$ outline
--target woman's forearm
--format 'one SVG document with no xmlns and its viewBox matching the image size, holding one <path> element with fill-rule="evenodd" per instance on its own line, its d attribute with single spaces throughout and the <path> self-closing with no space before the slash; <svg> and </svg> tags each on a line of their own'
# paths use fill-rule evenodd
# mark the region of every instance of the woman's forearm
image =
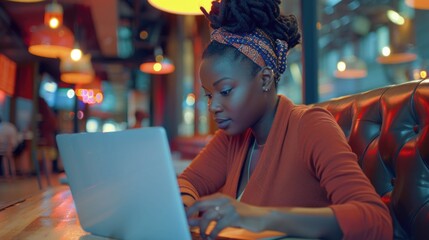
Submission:
<svg viewBox="0 0 429 240">
<path fill-rule="evenodd" d="M 331 208 L 326 207 L 324 208 L 265 208 L 266 212 L 265 216 L 263 218 L 264 229 L 284 232 L 289 236 L 294 236 L 310 238 L 337 239 L 341 239 L 342 235 L 342 232 Z"/>
</svg>

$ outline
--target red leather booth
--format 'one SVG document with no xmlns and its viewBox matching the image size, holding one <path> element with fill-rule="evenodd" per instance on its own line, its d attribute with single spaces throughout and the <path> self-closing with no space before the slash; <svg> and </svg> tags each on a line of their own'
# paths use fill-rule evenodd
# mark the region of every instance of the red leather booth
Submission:
<svg viewBox="0 0 429 240">
<path fill-rule="evenodd" d="M 325 108 L 331 112 L 345 133 L 353 150 L 357 154 L 360 165 L 382 199 L 390 208 L 395 230 L 395 239 L 429 239 L 429 80 L 417 80 L 401 84 L 388 86 L 315 104 Z"/>
</svg>

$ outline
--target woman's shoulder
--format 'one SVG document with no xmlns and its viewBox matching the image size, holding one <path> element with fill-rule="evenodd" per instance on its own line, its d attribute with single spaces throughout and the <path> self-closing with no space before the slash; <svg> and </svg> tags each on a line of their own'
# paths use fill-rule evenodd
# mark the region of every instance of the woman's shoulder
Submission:
<svg viewBox="0 0 429 240">
<path fill-rule="evenodd" d="M 294 106 L 291 112 L 292 115 L 301 118 L 299 119 L 311 120 L 313 121 L 322 118 L 331 118 L 333 117 L 331 113 L 326 109 L 321 107 L 310 105 L 305 105 L 301 104 L 303 105 L 294 105 Z"/>
<path fill-rule="evenodd" d="M 300 118 L 306 116 L 313 116 L 311 117 L 318 116 L 322 116 L 331 115 L 331 113 L 327 110 L 321 107 L 314 105 L 308 104 L 310 105 L 302 104 L 296 104 L 293 102 L 287 97 L 283 95 L 279 94 L 280 100 L 280 104 L 283 108 L 290 109 L 290 113 L 292 117 L 296 117 Z"/>
</svg>

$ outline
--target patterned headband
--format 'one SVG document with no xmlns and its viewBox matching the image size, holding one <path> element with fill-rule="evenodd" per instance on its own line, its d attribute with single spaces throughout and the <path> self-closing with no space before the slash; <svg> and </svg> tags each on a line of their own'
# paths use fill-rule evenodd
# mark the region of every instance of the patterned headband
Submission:
<svg viewBox="0 0 429 240">
<path fill-rule="evenodd" d="M 251 33 L 235 34 L 229 32 L 222 28 L 217 28 L 211 34 L 211 39 L 220 43 L 232 46 L 239 50 L 239 51 L 245 55 L 255 63 L 261 67 L 267 66 L 273 69 L 278 74 L 282 74 L 286 69 L 287 56 L 288 46 L 287 42 L 279 39 L 275 40 L 275 46 L 270 38 L 262 30 L 258 29 Z"/>
</svg>

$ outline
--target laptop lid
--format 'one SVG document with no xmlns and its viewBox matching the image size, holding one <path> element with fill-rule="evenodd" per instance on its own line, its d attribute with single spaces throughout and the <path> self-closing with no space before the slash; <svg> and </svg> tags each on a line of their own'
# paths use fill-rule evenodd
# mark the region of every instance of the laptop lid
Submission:
<svg viewBox="0 0 429 240">
<path fill-rule="evenodd" d="M 191 239 L 190 233 L 181 199 L 165 130 L 160 127 L 145 128 L 105 133 L 82 133 L 57 135 L 58 146 L 82 228 L 86 231 L 96 235 L 124 239 Z"/>
</svg>

